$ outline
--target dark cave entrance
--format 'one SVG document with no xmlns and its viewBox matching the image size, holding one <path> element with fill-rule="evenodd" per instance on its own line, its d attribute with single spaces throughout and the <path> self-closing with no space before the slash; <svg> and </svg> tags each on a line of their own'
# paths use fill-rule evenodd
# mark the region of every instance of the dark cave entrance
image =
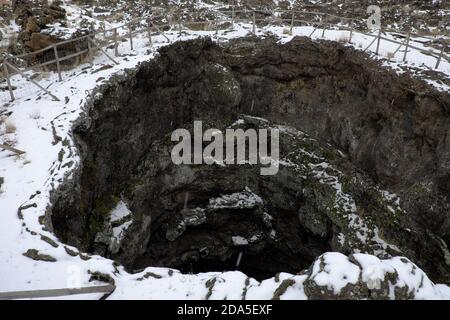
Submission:
<svg viewBox="0 0 450 320">
<path fill-rule="evenodd" d="M 281 272 L 297 273 L 308 268 L 317 256 L 332 250 L 333 238 L 331 222 L 327 234 L 314 234 L 303 226 L 299 217 L 305 205 L 305 199 L 296 195 L 296 190 L 283 189 L 283 178 L 274 176 L 267 180 L 261 179 L 256 175 L 257 169 L 242 169 L 238 167 L 231 169 L 209 167 L 196 170 L 189 184 L 189 206 L 185 209 L 178 200 L 184 198 L 185 188 L 171 186 L 177 190 L 172 193 L 158 196 L 159 201 L 146 209 L 154 212 L 161 208 L 170 207 L 154 221 L 145 251 L 140 255 L 124 261 L 125 266 L 130 270 L 141 270 L 148 266 L 171 267 L 186 273 L 240 271 L 258 280 L 262 280 L 272 277 Z M 225 200 L 218 209 L 211 204 L 215 199 Z M 174 168 L 170 175 L 177 176 L 182 168 Z M 167 186 L 158 184 L 157 191 L 166 190 Z M 117 253 L 119 258 L 127 256 L 125 251 Z M 265 201 L 253 203 L 255 197 Z M 272 191 L 279 189 L 274 197 Z M 242 207 L 236 208 L 237 202 Z M 161 179 L 153 177 L 152 181 Z"/>
<path fill-rule="evenodd" d="M 284 267 L 274 268 L 278 257 L 270 255 L 270 250 L 257 254 L 249 254 L 243 249 L 237 252 L 232 254 L 229 259 L 224 261 L 218 260 L 213 260 L 202 258 L 198 260 L 187 263 L 177 267 L 177 269 L 186 274 L 193 274 L 211 272 L 217 272 L 238 271 L 242 272 L 248 276 L 260 281 L 271 278 L 280 272 L 287 272 L 295 274 L 304 269 L 311 264 L 312 261 L 305 261 L 305 267 L 300 270 L 289 267 L 287 262 Z"/>
<path fill-rule="evenodd" d="M 268 84 L 264 78 L 250 76 L 244 79 L 220 65 L 230 63 L 223 60 L 221 50 L 206 39 L 175 45 L 168 61 L 165 57 L 142 66 L 126 79 L 111 83 L 97 100 L 91 100 L 89 112 L 75 125 L 74 135 L 79 145 L 83 166 L 75 180 L 75 185 L 66 184 L 70 194 L 60 193 L 52 209 L 52 219 L 55 232 L 64 241 L 89 252 L 101 255 L 118 261 L 130 272 L 141 270 L 149 266 L 177 268 L 186 273 L 238 270 L 261 281 L 280 272 L 298 273 L 309 267 L 316 257 L 325 252 L 333 250 L 336 231 L 331 228 L 331 222 L 321 222 L 323 230 L 310 231 L 299 218 L 306 211 L 315 212 L 320 209 L 300 196 L 301 178 L 295 180 L 285 173 L 262 178 L 259 167 L 236 166 L 223 168 L 219 166 L 175 166 L 170 159 L 170 135 L 176 128 L 185 128 L 198 119 L 211 128 L 224 129 L 238 119 L 240 114 L 252 114 L 258 117 L 268 117 L 270 103 L 260 101 L 279 94 L 273 91 L 282 84 Z M 108 215 L 119 201 L 125 201 L 133 216 L 133 221 L 120 245 L 113 251 L 109 242 L 111 226 L 108 226 Z M 238 208 L 231 202 L 228 207 L 214 208 L 210 206 L 210 200 L 237 194 L 244 198 L 260 197 L 263 202 Z M 182 213 L 186 191 L 190 194 L 187 217 Z M 280 92 L 298 85 L 283 85 Z M 237 259 L 243 253 L 238 267 Z M 283 100 L 293 100 L 287 95 Z"/>
<path fill-rule="evenodd" d="M 430 104 L 439 109 L 433 99 L 417 99 L 406 87 L 416 88 L 417 83 L 381 69 L 364 54 L 332 42 L 314 42 L 306 38 L 297 38 L 286 44 L 279 44 L 273 39 L 242 38 L 221 47 L 206 39 L 181 42 L 161 49 L 158 57 L 109 80 L 86 103 L 86 113 L 74 124 L 73 135 L 80 154 L 81 163 L 72 179 L 63 183 L 52 196 L 52 206 L 49 211 L 52 229 L 61 241 L 77 247 L 86 252 L 97 254 L 116 260 L 132 272 L 149 266 L 177 268 L 187 273 L 238 270 L 258 279 L 270 277 L 279 272 L 297 273 L 307 268 L 316 257 L 328 251 L 352 252 L 353 244 L 343 246 L 338 242 L 348 225 L 327 211 L 329 191 L 291 176 L 282 172 L 273 178 L 260 178 L 258 169 L 212 167 L 204 168 L 172 165 L 170 159 L 170 133 L 179 128 L 188 128 L 196 120 L 202 120 L 213 128 L 224 128 L 244 114 L 263 118 L 304 131 L 319 141 L 340 148 L 349 158 L 342 160 L 344 169 L 357 168 L 388 188 L 395 181 L 409 188 L 416 182 L 417 172 L 428 182 L 437 171 L 434 148 L 423 156 L 410 146 L 421 144 L 416 136 L 407 136 L 409 143 L 405 144 L 405 133 L 412 134 L 424 123 L 413 110 L 427 109 Z M 440 245 L 407 220 L 405 226 L 419 232 L 415 235 L 386 222 L 384 204 L 354 185 L 352 191 L 367 215 L 373 215 L 385 235 L 411 249 L 411 257 L 433 275 L 449 277 Z M 105 239 L 109 214 L 119 201 L 125 201 L 132 214 L 132 222 L 119 248 L 112 249 Z M 247 188 L 264 200 L 264 204 L 237 209 L 230 207 L 217 209 L 208 207 L 209 199 L 243 192 Z M 434 219 L 433 231 L 442 237 L 442 230 L 437 230 L 445 221 L 438 214 L 448 212 L 448 201 L 431 198 L 438 207 L 437 213 L 428 212 Z M 422 195 L 413 195 L 408 209 L 412 216 L 421 216 L 429 206 L 417 206 Z M 396 159 L 393 149 L 410 152 L 418 157 L 411 166 L 412 157 Z M 187 220 L 182 213 L 186 191 L 191 195 Z M 233 244 L 233 237 L 241 237 L 249 241 L 248 245 Z M 437 122 L 445 122 L 445 118 L 436 111 L 431 117 Z M 448 176 L 437 179 L 439 185 L 448 186 Z M 264 220 L 264 212 L 272 217 L 271 224 Z M 235 264 L 241 251 L 243 255 L 238 269 Z M 436 130 L 437 137 L 445 136 L 443 131 Z M 396 163 L 396 171 L 391 170 L 390 163 Z M 308 195 L 302 194 L 303 188 L 309 188 Z M 445 123 L 432 126 L 445 129 Z M 258 241 L 250 242 L 253 236 L 259 236 Z M 420 172 L 432 172 L 428 177 Z M 278 238 L 270 237 L 273 230 Z M 292 141 L 284 141 L 288 148 Z"/>
<path fill-rule="evenodd" d="M 276 255 L 274 248 L 270 248 L 258 253 L 250 253 L 244 248 L 231 254 L 227 260 L 223 261 L 218 259 L 214 260 L 206 258 L 201 258 L 197 260 L 185 263 L 175 268 L 186 274 L 193 274 L 211 272 L 216 272 L 239 271 L 259 281 L 271 278 L 282 272 L 296 274 L 308 268 L 314 260 L 310 258 L 292 257 L 278 253 Z"/>
</svg>

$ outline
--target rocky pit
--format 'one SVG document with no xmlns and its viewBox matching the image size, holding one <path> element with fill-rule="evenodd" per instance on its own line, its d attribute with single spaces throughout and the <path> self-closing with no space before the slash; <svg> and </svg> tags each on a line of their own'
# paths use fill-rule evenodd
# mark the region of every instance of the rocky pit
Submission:
<svg viewBox="0 0 450 320">
<path fill-rule="evenodd" d="M 173 267 L 187 273 L 211 271 L 240 270 L 259 281 L 282 271 L 296 274 L 309 267 L 316 257 L 329 250 L 345 253 L 365 252 L 384 258 L 391 256 L 406 256 L 419 265 L 435 281 L 449 283 L 450 245 L 450 148 L 449 95 L 435 91 L 423 83 L 381 68 L 364 54 L 334 42 L 313 42 L 306 38 L 295 38 L 287 44 L 278 44 L 275 39 L 242 38 L 220 46 L 206 39 L 183 42 L 161 49 L 158 57 L 122 74 L 114 76 L 107 84 L 100 86 L 86 106 L 86 112 L 74 126 L 73 135 L 79 149 L 81 164 L 75 171 L 74 178 L 67 181 L 54 193 L 48 215 L 49 226 L 61 240 L 88 252 L 100 254 L 120 262 L 131 272 L 150 266 Z M 170 134 L 177 128 L 192 128 L 193 120 L 202 120 L 205 128 L 280 128 L 280 169 L 276 176 L 260 176 L 259 166 L 173 165 L 170 156 L 171 147 Z"/>
</svg>

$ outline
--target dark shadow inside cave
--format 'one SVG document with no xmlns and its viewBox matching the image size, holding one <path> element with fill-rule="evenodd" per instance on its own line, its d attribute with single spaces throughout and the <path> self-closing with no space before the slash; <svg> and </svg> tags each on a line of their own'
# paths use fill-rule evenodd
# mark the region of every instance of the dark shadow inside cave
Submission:
<svg viewBox="0 0 450 320">
<path fill-rule="evenodd" d="M 139 270 L 148 266 L 169 266 L 187 273 L 239 270 L 259 280 L 271 277 L 280 272 L 296 273 L 309 267 L 311 263 L 318 255 L 331 250 L 333 238 L 332 228 L 325 230 L 323 234 L 315 234 L 303 226 L 299 218 L 307 202 L 298 192 L 301 182 L 291 181 L 284 174 L 268 177 L 258 176 L 258 169 L 250 166 L 230 166 L 225 168 L 217 166 L 174 166 L 170 165 L 160 172 L 154 173 L 151 177 L 139 176 L 144 181 L 149 181 L 145 188 L 134 191 L 132 199 L 148 198 L 149 193 L 156 196 L 147 204 L 146 209 L 153 213 L 154 220 L 149 230 L 151 234 L 145 252 L 134 258 L 129 266 L 133 270 Z M 130 246 L 124 244 L 116 256 L 123 257 L 127 256 Z M 94 250 L 98 252 L 105 252 L 97 243 Z M 136 242 L 132 237 L 128 237 L 129 244 Z M 134 202 L 130 201 L 132 207 Z"/>
<path fill-rule="evenodd" d="M 263 252 L 256 254 L 247 254 L 245 250 L 243 249 L 231 255 L 229 259 L 224 261 L 201 258 L 176 267 L 177 269 L 186 274 L 194 274 L 208 272 L 240 271 L 248 276 L 260 281 L 274 277 L 277 273 L 284 272 L 295 274 L 302 270 L 308 268 L 312 261 L 304 260 L 302 264 L 305 266 L 301 269 L 295 268 L 296 263 L 288 263 L 290 262 L 283 259 L 287 258 L 273 253 L 273 250 L 268 249 Z M 283 264 L 277 262 L 285 260 Z"/>
</svg>

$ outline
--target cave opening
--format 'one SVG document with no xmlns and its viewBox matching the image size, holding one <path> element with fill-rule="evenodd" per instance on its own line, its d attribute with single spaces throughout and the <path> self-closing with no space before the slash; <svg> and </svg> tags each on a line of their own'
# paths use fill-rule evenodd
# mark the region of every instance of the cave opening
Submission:
<svg viewBox="0 0 450 320">
<path fill-rule="evenodd" d="M 281 272 L 297 273 L 308 268 L 318 255 L 331 250 L 333 238 L 331 227 L 327 234 L 314 234 L 303 226 L 300 219 L 305 200 L 297 195 L 294 190 L 285 189 L 283 196 L 271 197 L 272 190 L 279 188 L 285 183 L 284 177 L 272 177 L 266 180 L 258 177 L 256 168 L 245 168 L 225 169 L 212 167 L 188 173 L 193 176 L 189 181 L 189 192 L 184 189 L 188 186 L 177 186 L 174 193 L 164 195 L 160 202 L 153 207 L 152 211 L 174 202 L 154 223 L 150 229 L 151 235 L 144 253 L 124 266 L 134 271 L 143 269 L 148 266 L 171 267 L 187 273 L 234 271 L 238 270 L 258 280 L 262 280 L 272 277 Z M 170 176 L 182 176 L 186 174 L 172 171 Z M 172 188 L 165 185 L 159 185 L 158 191 Z M 101 253 L 101 248 L 97 244 L 96 251 Z M 118 256 L 125 255 L 124 251 L 119 251 Z M 175 170 L 183 170 L 182 166 Z"/>
<path fill-rule="evenodd" d="M 401 159 L 389 150 L 412 146 L 404 143 L 405 129 L 415 125 L 406 106 L 423 104 L 437 108 L 431 100 L 414 100 L 394 74 L 379 70 L 364 54 L 331 42 L 316 43 L 306 38 L 297 38 L 285 45 L 270 39 L 242 38 L 221 47 L 206 38 L 181 42 L 161 49 L 158 57 L 112 78 L 98 89 L 86 103 L 86 111 L 74 125 L 73 135 L 81 160 L 71 179 L 62 184 L 52 196 L 52 205 L 49 211 L 51 227 L 60 240 L 88 252 L 116 260 L 132 273 L 150 266 L 175 268 L 187 273 L 239 270 L 261 281 L 280 272 L 298 273 L 309 267 L 315 258 L 328 251 L 373 253 L 383 257 L 389 254 L 400 254 L 386 244 L 390 241 L 407 248 L 406 252 L 431 274 L 446 275 L 446 265 L 438 240 L 422 232 L 408 219 L 392 218 L 386 208 L 395 208 L 394 204 L 381 197 L 379 190 L 373 186 L 380 182 L 401 192 L 417 190 L 409 187 L 416 181 L 415 169 L 427 181 L 435 177 L 425 176 L 436 163 L 429 154 L 418 153 L 413 167 L 410 158 Z M 275 176 L 261 177 L 259 166 L 174 165 L 171 159 L 171 132 L 180 128 L 192 129 L 193 121 L 200 120 L 209 128 L 225 129 L 235 123 L 243 128 L 267 125 L 262 118 L 294 130 L 286 130 L 280 141 L 280 148 L 285 165 Z M 437 177 L 435 212 L 447 212 L 438 189 L 448 178 Z M 414 199 L 409 208 L 412 217 L 415 213 Z M 444 121 L 437 111 L 436 121 Z M 402 120 L 391 124 L 389 118 Z M 304 132 L 318 139 L 309 139 Z M 414 135 L 408 138 L 416 144 Z M 395 172 L 390 166 L 395 162 Z"/>
<path fill-rule="evenodd" d="M 302 269 L 295 268 L 288 262 L 278 266 L 273 262 L 283 258 L 276 255 L 272 255 L 271 249 L 265 251 L 258 254 L 246 254 L 245 250 L 241 250 L 231 255 L 229 259 L 224 261 L 201 258 L 198 260 L 189 262 L 176 267 L 180 271 L 185 274 L 192 274 L 212 272 L 217 272 L 238 271 L 242 272 L 248 276 L 260 281 L 274 277 L 277 273 L 284 272 L 295 274 L 302 270 L 306 269 L 311 263 L 311 261 L 305 260 Z"/>
</svg>

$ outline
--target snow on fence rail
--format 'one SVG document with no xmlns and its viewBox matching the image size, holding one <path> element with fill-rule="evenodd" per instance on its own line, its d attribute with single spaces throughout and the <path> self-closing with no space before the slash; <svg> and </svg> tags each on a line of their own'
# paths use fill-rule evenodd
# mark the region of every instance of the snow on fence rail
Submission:
<svg viewBox="0 0 450 320">
<path fill-rule="evenodd" d="M 51 71 L 57 75 L 57 81 L 63 81 L 62 70 L 68 70 L 82 63 L 87 62 L 93 66 L 95 54 L 99 51 L 115 64 L 119 64 L 105 48 L 113 49 L 115 58 L 119 55 L 118 49 L 120 42 L 129 41 L 130 49 L 134 49 L 133 38 L 139 34 L 147 34 L 150 46 L 152 42 L 152 35 L 156 33 L 165 37 L 168 42 L 170 40 L 164 33 L 163 29 L 178 29 L 178 37 L 182 36 L 183 27 L 188 29 L 196 24 L 213 23 L 217 34 L 221 28 L 229 28 L 234 29 L 234 24 L 239 22 L 250 23 L 252 27 L 252 33 L 255 34 L 259 24 L 265 23 L 269 24 L 278 23 L 290 28 L 288 33 L 292 34 L 294 26 L 303 25 L 309 25 L 313 27 L 310 37 L 318 30 L 322 30 L 322 38 L 327 30 L 334 30 L 349 31 L 349 36 L 346 41 L 351 42 L 353 33 L 357 31 L 361 34 L 373 38 L 372 42 L 363 50 L 366 51 L 376 42 L 375 54 L 379 54 L 381 40 L 393 43 L 398 45 L 394 55 L 404 46 L 403 62 L 407 61 L 408 50 L 413 49 L 433 57 L 436 59 L 435 69 L 437 69 L 443 59 L 450 62 L 450 58 L 445 54 L 445 49 L 448 45 L 445 39 L 428 38 L 410 33 L 405 35 L 394 31 L 402 37 L 404 41 L 395 40 L 383 36 L 383 32 L 394 32 L 393 30 L 381 28 L 377 34 L 357 30 L 355 26 L 356 22 L 362 23 L 352 18 L 340 17 L 326 13 L 291 10 L 277 10 L 270 12 L 259 10 L 235 10 L 233 5 L 230 10 L 220 10 L 216 12 L 224 15 L 212 21 L 195 21 L 177 20 L 167 24 L 159 25 L 154 24 L 150 18 L 137 19 L 111 29 L 91 33 L 80 37 L 59 42 L 42 49 L 29 53 L 13 56 L 4 55 L 2 62 L 0 84 L 0 91 L 9 92 L 9 98 L 0 97 L 0 101 L 8 100 L 12 101 L 16 98 L 15 93 L 17 89 L 11 83 L 11 76 L 20 75 L 33 85 L 50 95 L 53 99 L 60 100 L 41 85 L 29 73 L 38 70 Z M 415 46 L 409 42 L 414 35 L 424 39 L 440 42 L 441 46 L 440 52 Z M 306 15 L 313 15 L 313 18 L 298 19 Z M 342 25 L 343 21 L 348 25 Z M 224 24 L 229 22 L 230 26 Z"/>
</svg>

